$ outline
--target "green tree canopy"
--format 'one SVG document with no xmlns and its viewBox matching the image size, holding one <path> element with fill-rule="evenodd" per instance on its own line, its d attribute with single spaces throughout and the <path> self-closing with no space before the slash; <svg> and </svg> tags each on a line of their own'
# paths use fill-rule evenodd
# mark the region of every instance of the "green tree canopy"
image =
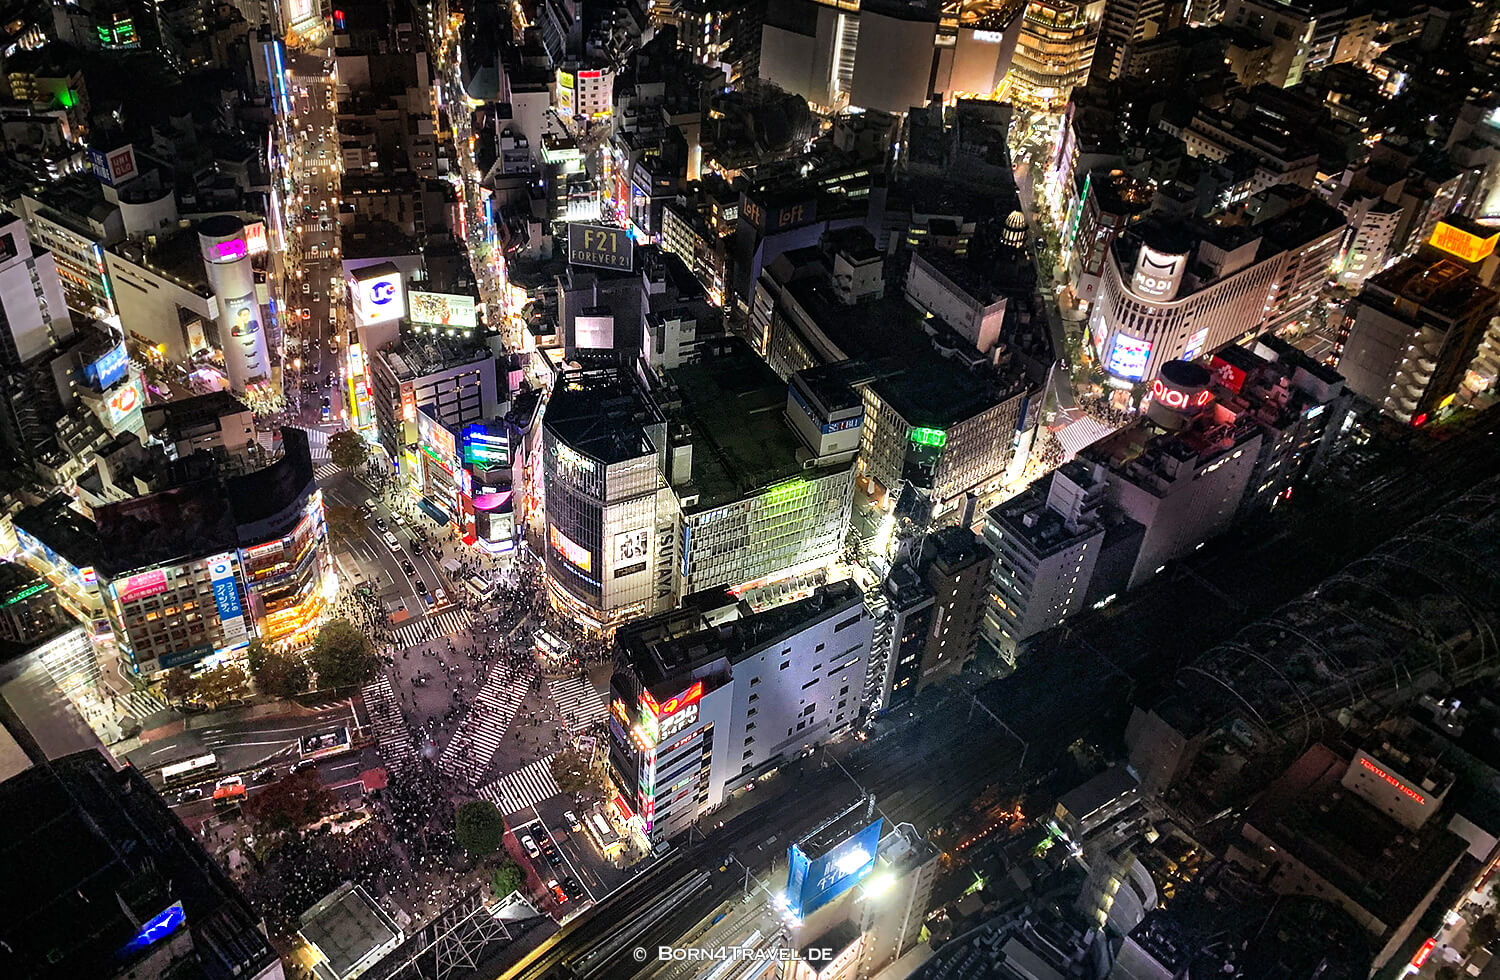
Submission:
<svg viewBox="0 0 1500 980">
<path fill-rule="evenodd" d="M 163 688 L 166 699 L 169 703 L 182 704 L 191 699 L 196 692 L 196 684 L 189 670 L 183 667 L 175 667 L 168 671 L 163 682 Z"/>
<path fill-rule="evenodd" d="M 235 700 L 243 698 L 249 694 L 249 678 L 238 664 L 226 663 L 201 672 L 193 677 L 194 688 L 192 699 L 200 702 L 210 708 L 216 708 Z"/>
<path fill-rule="evenodd" d="M 370 640 L 349 619 L 339 618 L 325 623 L 320 630 L 309 657 L 310 664 L 316 672 L 320 689 L 336 688 L 361 685 L 370 680 L 380 668 L 380 660 L 375 654 Z"/>
<path fill-rule="evenodd" d="M 455 822 L 455 834 L 458 844 L 472 855 L 480 856 L 492 853 L 500 848 L 505 831 L 504 820 L 497 807 L 491 802 L 484 800 L 474 800 L 462 804 L 457 808 Z"/>
<path fill-rule="evenodd" d="M 325 515 L 329 532 L 334 539 L 345 541 L 351 541 L 359 538 L 366 526 L 364 518 L 354 506 L 333 504 L 325 507 Z"/>
<path fill-rule="evenodd" d="M 260 639 L 251 641 L 247 654 L 247 658 L 251 675 L 262 692 L 278 698 L 290 698 L 306 690 L 310 681 L 310 670 L 302 656 L 269 648 Z"/>
<path fill-rule="evenodd" d="M 522 889 L 525 882 L 525 876 L 521 869 L 514 860 L 508 860 L 493 872 L 491 882 L 492 892 L 496 898 L 503 898 Z"/>
<path fill-rule="evenodd" d="M 575 750 L 567 749 L 554 754 L 551 759 L 551 768 L 559 789 L 570 795 L 583 795 L 597 799 L 600 795 L 599 781 L 588 764 L 588 760 Z"/>
<path fill-rule="evenodd" d="M 370 453 L 369 446 L 359 434 L 351 430 L 343 430 L 330 436 L 328 442 L 329 454 L 334 464 L 345 469 L 355 469 L 363 465 L 368 461 Z"/>
<path fill-rule="evenodd" d="M 241 808 L 245 815 L 264 830 L 270 832 L 283 832 L 296 829 L 317 820 L 333 808 L 335 801 L 333 795 L 319 780 L 315 771 L 306 771 L 289 775 L 249 796 Z"/>
</svg>

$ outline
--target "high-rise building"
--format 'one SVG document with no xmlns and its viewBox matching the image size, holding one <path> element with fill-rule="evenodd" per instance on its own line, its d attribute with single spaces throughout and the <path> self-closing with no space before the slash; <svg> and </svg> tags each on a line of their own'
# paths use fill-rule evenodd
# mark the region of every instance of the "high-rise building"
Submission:
<svg viewBox="0 0 1500 980">
<path fill-rule="evenodd" d="M 1367 281 L 1347 312 L 1348 336 L 1343 340 L 1339 368 L 1351 389 L 1399 420 L 1421 426 L 1452 402 L 1464 403 L 1491 385 L 1496 374 L 1492 365 L 1500 334 L 1491 322 L 1500 306 L 1500 293 L 1482 284 L 1479 277 L 1459 263 L 1442 258 L 1407 259 Z"/>
<path fill-rule="evenodd" d="M 990 572 L 990 590 L 981 628 L 984 641 L 1006 661 L 1014 664 L 1017 647 L 1030 637 L 1055 626 L 1083 608 L 1105 535 L 1102 511 L 1108 484 L 1098 468 L 1074 459 L 1022 493 L 987 512 L 983 537 L 995 556 Z"/>
<path fill-rule="evenodd" d="M 22 218 L 7 212 L 0 212 L 0 367 L 15 369 L 29 363 L 74 333 L 55 257 L 51 253 L 34 247 Z"/>
<path fill-rule="evenodd" d="M 614 789 L 631 810 L 630 826 L 643 841 L 654 844 L 684 832 L 697 817 L 720 806 L 735 788 L 847 729 L 858 719 L 873 625 L 856 585 L 845 579 L 819 588 L 809 597 L 755 614 L 741 601 L 735 617 L 711 626 L 700 609 L 687 608 L 621 627 L 615 635 L 616 670 L 611 680 L 608 770 Z"/>
<path fill-rule="evenodd" d="M 1166 13 L 1164 0 L 1106 0 L 1092 73 L 1100 79 L 1116 79 L 1124 73 L 1134 46 L 1141 41 L 1152 38 L 1165 28 Z"/>
<path fill-rule="evenodd" d="M 1154 377 L 1168 360 L 1197 358 L 1237 339 L 1258 334 L 1271 324 L 1287 322 L 1304 313 L 1315 300 L 1318 285 L 1327 278 L 1344 224 L 1341 214 L 1318 201 L 1307 201 L 1264 225 L 1228 227 L 1155 218 L 1138 222 L 1119 235 L 1106 260 L 1090 322 L 1090 337 L 1105 373 L 1121 381 L 1140 382 Z"/>
<path fill-rule="evenodd" d="M 1012 100 L 1031 109 L 1050 111 L 1064 108 L 1074 87 L 1082 85 L 1087 81 L 1098 41 L 1105 0 L 1031 0 L 1024 16 L 1010 75 Z"/>
<path fill-rule="evenodd" d="M 1300 82 L 1314 52 L 1314 43 L 1318 17 L 1312 5 L 1306 2 L 1293 3 L 1282 0 L 1225 0 L 1222 25 L 1247 31 L 1271 43 L 1272 49 L 1268 83 L 1281 88 L 1291 88 Z"/>
<path fill-rule="evenodd" d="M 265 935 L 263 923 L 241 892 L 133 765 L 113 770 L 102 754 L 89 750 L 31 767 L 0 784 L 1 854 L 8 871 L 0 888 L 0 900 L 7 912 L 0 954 L 0 970 L 9 976 L 56 980 L 88 977 L 103 980 L 160 980 L 187 975 L 265 980 L 283 980 L 283 965 Z"/>
<path fill-rule="evenodd" d="M 980 619 L 988 603 L 987 591 L 993 553 L 967 528 L 951 526 L 934 531 L 913 544 L 910 554 L 894 563 L 883 591 L 894 617 L 890 650 L 881 687 L 880 706 L 887 707 L 907 702 L 922 689 L 953 677 L 968 663 L 978 648 Z"/>
<path fill-rule="evenodd" d="M 219 338 L 230 390 L 241 395 L 254 383 L 270 379 L 271 375 L 267 336 L 264 328 L 265 316 L 258 300 L 243 220 L 229 215 L 217 215 L 200 222 L 197 229 L 201 253 L 208 280 L 218 298 Z"/>
</svg>

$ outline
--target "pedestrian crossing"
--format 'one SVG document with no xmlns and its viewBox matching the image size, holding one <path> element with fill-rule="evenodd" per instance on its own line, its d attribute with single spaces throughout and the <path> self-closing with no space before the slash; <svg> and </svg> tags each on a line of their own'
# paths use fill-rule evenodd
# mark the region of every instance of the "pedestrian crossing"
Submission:
<svg viewBox="0 0 1500 980">
<path fill-rule="evenodd" d="M 362 689 L 361 695 L 371 720 L 372 731 L 389 773 L 394 776 L 401 776 L 415 766 L 417 760 L 411 733 L 407 726 L 388 677 L 382 671 L 376 679 Z"/>
<path fill-rule="evenodd" d="M 536 805 L 561 793 L 552 771 L 552 755 L 549 755 L 482 787 L 477 792 L 480 797 L 491 802 L 506 816 Z"/>
<path fill-rule="evenodd" d="M 570 677 L 548 681 L 549 690 L 565 725 L 573 732 L 581 732 L 605 719 L 608 713 L 606 702 L 594 685 L 585 678 Z"/>
<path fill-rule="evenodd" d="M 473 705 L 439 759 L 438 769 L 470 786 L 475 786 L 488 769 L 512 721 L 529 693 L 536 676 L 534 670 L 528 668 L 512 673 L 497 669 L 476 694 Z"/>
<path fill-rule="evenodd" d="M 305 429 L 308 437 L 310 453 L 313 460 L 330 458 L 328 447 L 328 431 L 317 427 Z"/>
<path fill-rule="evenodd" d="M 315 476 L 318 481 L 323 482 L 331 480 L 342 472 L 342 468 L 330 463 L 325 463 L 315 467 Z"/>
<path fill-rule="evenodd" d="M 130 690 L 118 699 L 123 703 L 120 707 L 123 715 L 143 720 L 158 712 L 165 710 L 167 706 L 163 699 L 151 692 L 136 690 Z"/>
<path fill-rule="evenodd" d="M 472 616 L 466 608 L 449 608 L 416 621 L 405 623 L 393 629 L 390 634 L 392 641 L 400 648 L 408 648 L 425 641 L 448 636 L 468 628 L 472 622 Z"/>
</svg>

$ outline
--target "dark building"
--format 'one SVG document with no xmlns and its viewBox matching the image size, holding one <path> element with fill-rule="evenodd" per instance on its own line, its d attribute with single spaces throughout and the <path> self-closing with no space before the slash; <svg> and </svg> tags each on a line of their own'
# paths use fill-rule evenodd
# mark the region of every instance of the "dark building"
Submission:
<svg viewBox="0 0 1500 980">
<path fill-rule="evenodd" d="M 0 976 L 38 980 L 201 978 L 205 980 L 283 980 L 283 968 L 248 901 L 133 766 L 115 772 L 101 754 L 92 751 L 66 756 L 29 769 L 0 784 L 0 859 L 7 870 L 0 888 L 4 924 L 0 928 Z"/>
</svg>

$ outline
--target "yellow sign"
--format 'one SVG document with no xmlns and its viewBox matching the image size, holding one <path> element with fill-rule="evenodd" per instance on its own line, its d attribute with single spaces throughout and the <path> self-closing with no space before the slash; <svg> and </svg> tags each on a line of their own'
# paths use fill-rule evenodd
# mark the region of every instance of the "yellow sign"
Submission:
<svg viewBox="0 0 1500 980">
<path fill-rule="evenodd" d="M 1493 254 L 1500 239 L 1500 231 L 1486 238 L 1482 238 L 1440 220 L 1435 227 L 1429 244 L 1466 262 L 1473 263 L 1479 262 Z"/>
</svg>

